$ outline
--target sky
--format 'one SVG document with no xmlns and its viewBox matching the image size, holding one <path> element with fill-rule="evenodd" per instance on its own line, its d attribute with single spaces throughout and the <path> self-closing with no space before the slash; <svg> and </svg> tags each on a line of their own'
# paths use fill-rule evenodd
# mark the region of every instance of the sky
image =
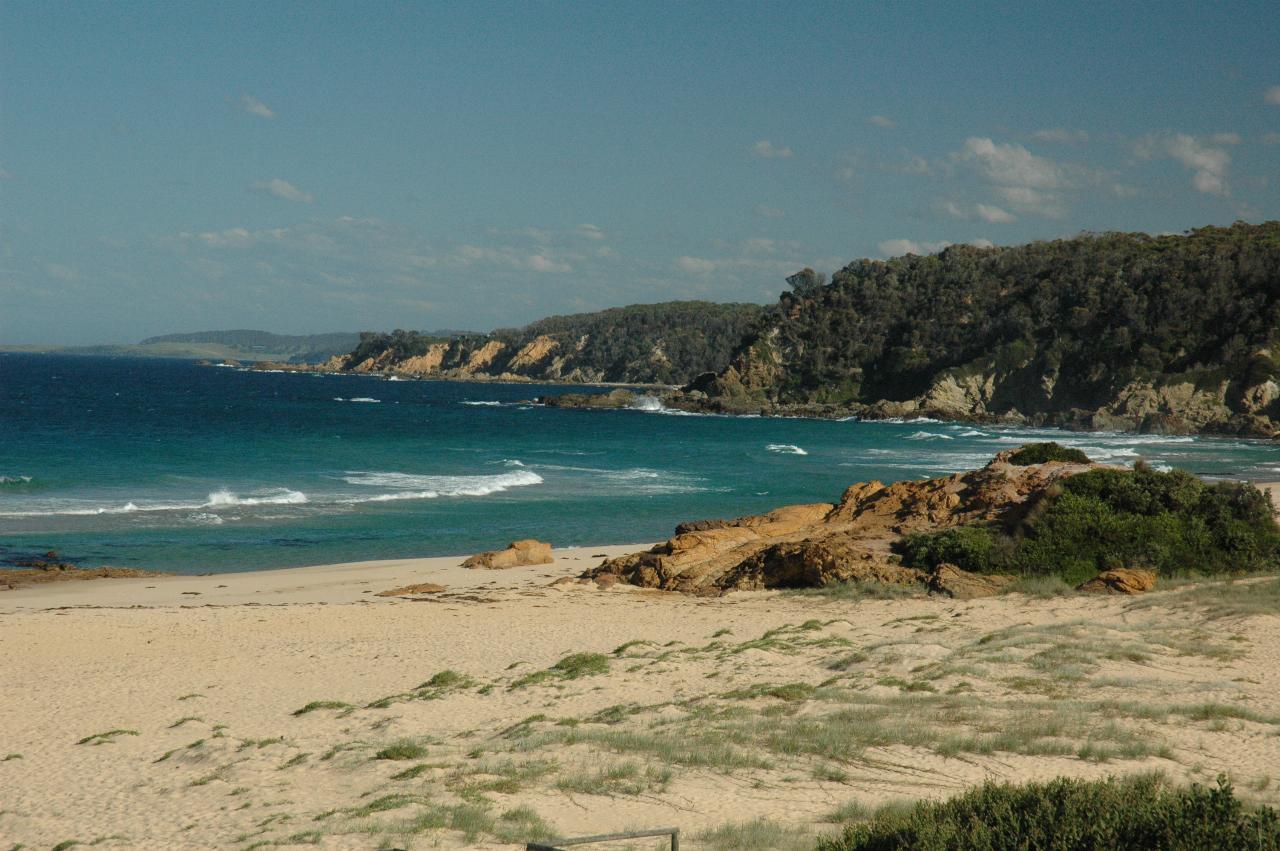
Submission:
<svg viewBox="0 0 1280 851">
<path fill-rule="evenodd" d="M 519 325 L 543 316 L 672 299 L 772 302 L 792 272 L 807 265 L 829 274 L 857 258 L 933 252 L 952 242 L 1006 245 L 1112 229 L 1159 233 L 1280 218 L 1280 21 L 1273 2 L 1161 3 L 502 3 L 107 3 L 0 1 L 0 344 L 123 343 L 162 333 L 230 328 L 296 333 L 392 329 L 486 329 Z"/>
</svg>

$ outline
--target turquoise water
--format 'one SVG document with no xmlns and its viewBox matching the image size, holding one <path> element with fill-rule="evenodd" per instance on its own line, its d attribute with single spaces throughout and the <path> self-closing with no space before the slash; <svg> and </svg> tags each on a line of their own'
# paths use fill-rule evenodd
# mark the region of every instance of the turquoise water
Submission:
<svg viewBox="0 0 1280 851">
<path fill-rule="evenodd" d="M 836 500 L 848 484 L 868 479 L 894 480 L 944 474 L 980 465 L 1002 448 L 1052 438 L 1083 449 L 1097 460 L 1128 463 L 1140 457 L 1207 476 L 1280 479 L 1280 447 L 1259 441 L 1004 429 L 927 421 L 877 423 L 695 416 L 657 410 L 583 411 L 536 407 L 528 399 L 567 388 L 523 384 L 387 381 L 370 377 L 248 372 L 168 360 L 0 354 L 0 564 L 53 548 L 76 563 L 133 566 L 188 573 L 256 569 L 382 558 L 467 553 L 534 536 L 559 546 L 635 542 L 665 538 L 679 520 L 740 515 L 794 502 Z"/>
</svg>

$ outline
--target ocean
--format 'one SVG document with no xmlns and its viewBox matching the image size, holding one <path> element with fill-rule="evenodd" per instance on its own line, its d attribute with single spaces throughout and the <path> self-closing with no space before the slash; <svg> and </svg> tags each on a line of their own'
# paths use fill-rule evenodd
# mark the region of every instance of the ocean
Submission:
<svg viewBox="0 0 1280 851">
<path fill-rule="evenodd" d="M 664 540 L 679 521 L 753 513 L 788 503 L 835 501 L 852 482 L 930 477 L 980 466 L 1001 449 L 1049 438 L 1081 449 L 1098 461 L 1176 466 L 1209 477 L 1280 479 L 1280 446 L 1251 440 L 1001 428 L 935 421 L 863 422 L 691 415 L 662 410 L 653 399 L 630 411 L 587 411 L 537 407 L 531 399 L 570 388 L 543 385 L 390 380 L 361 376 L 257 372 L 201 366 L 182 360 L 0 354 L 0 566 L 50 550 L 84 567 L 105 564 L 187 573 L 222 572 L 389 558 L 467 554 L 531 536 L 562 546 Z"/>
</svg>

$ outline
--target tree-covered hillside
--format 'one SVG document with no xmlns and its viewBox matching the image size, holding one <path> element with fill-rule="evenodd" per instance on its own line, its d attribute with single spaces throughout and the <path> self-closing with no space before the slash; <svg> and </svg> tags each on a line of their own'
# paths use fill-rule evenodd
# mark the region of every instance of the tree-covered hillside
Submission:
<svg viewBox="0 0 1280 851">
<path fill-rule="evenodd" d="M 691 396 L 726 409 L 823 405 L 880 415 L 927 414 L 958 417 L 997 417 L 1098 427 L 1141 427 L 1177 430 L 1201 429 L 1269 434 L 1280 417 L 1280 391 L 1276 387 L 1280 347 L 1280 222 L 1196 229 L 1184 235 L 1104 233 L 1006 248 L 950 247 L 935 255 L 857 261 L 836 272 L 827 285 L 800 286 L 783 296 L 726 371 L 699 379 Z"/>
<path fill-rule="evenodd" d="M 691 301 L 629 306 L 591 313 L 549 317 L 519 329 L 499 329 L 487 335 L 465 334 L 450 336 L 404 331 L 362 334 L 359 344 L 335 366 L 339 369 L 462 377 L 519 377 L 532 379 L 640 383 L 682 384 L 700 373 L 722 369 L 765 312 L 762 306 Z"/>
</svg>

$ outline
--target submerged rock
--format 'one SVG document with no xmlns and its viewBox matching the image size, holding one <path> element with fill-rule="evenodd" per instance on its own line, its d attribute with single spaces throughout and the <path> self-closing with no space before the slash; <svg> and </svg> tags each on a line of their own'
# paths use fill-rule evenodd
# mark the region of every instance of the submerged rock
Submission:
<svg viewBox="0 0 1280 851">
<path fill-rule="evenodd" d="M 553 563 L 550 544 L 532 539 L 513 541 L 506 550 L 484 552 L 468 558 L 462 563 L 462 567 L 476 569 L 502 569 L 523 566 Z"/>
</svg>

